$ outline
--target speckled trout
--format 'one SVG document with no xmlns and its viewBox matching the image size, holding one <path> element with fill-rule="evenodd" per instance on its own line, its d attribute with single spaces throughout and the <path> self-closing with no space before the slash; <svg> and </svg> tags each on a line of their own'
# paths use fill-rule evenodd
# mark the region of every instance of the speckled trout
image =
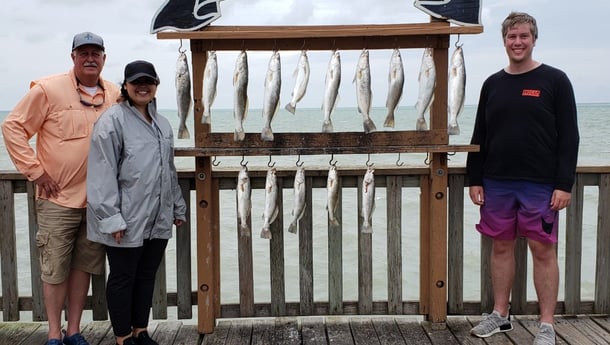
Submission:
<svg viewBox="0 0 610 345">
<path fill-rule="evenodd" d="M 203 96 L 202 100 L 203 108 L 202 123 L 207 124 L 211 124 L 211 108 L 214 101 L 216 97 L 217 87 L 218 69 L 216 51 L 209 51 L 206 64 L 204 69 L 203 84 Z"/>
<path fill-rule="evenodd" d="M 292 233 L 296 233 L 298 228 L 298 223 L 304 214 L 306 207 L 306 200 L 305 171 L 304 167 L 298 167 L 295 175 L 294 182 L 293 191 L 294 197 L 292 213 L 292 220 L 289 226 L 288 231 Z"/>
<path fill-rule="evenodd" d="M 265 186 L 265 200 L 263 216 L 263 226 L 260 234 L 261 238 L 267 239 L 271 239 L 272 235 L 270 229 L 270 225 L 274 222 L 277 217 L 279 208 L 277 204 L 278 188 L 277 183 L 276 168 L 270 168 L 267 172 Z"/>
<path fill-rule="evenodd" d="M 361 231 L 363 233 L 372 233 L 372 216 L 375 206 L 375 188 L 374 171 L 373 167 L 368 167 L 367 171 L 363 179 L 362 186 L 362 210 L 361 214 L 363 219 Z"/>
<path fill-rule="evenodd" d="M 248 108 L 248 97 L 247 93 L 248 81 L 248 63 L 246 51 L 242 51 L 238 56 L 236 61 L 233 79 L 234 92 L 233 103 L 233 108 L 235 124 L 234 137 L 234 141 L 243 141 L 245 137 L 245 132 L 243 126 L 243 124 L 247 116 Z"/>
<path fill-rule="evenodd" d="M 450 62 L 448 78 L 448 112 L 449 116 L 448 129 L 448 135 L 457 135 L 461 132 L 457 121 L 459 114 L 463 111 L 465 93 L 466 77 L 465 65 L 464 60 L 462 46 L 457 46 L 453 53 Z"/>
<path fill-rule="evenodd" d="M 192 103 L 191 90 L 191 83 L 188 63 L 186 54 L 184 52 L 180 52 L 177 62 L 176 67 L 175 83 L 177 103 L 177 111 L 180 121 L 178 131 L 178 139 L 190 139 L 190 134 L 186 125 L 186 120 L 189 114 Z"/>
<path fill-rule="evenodd" d="M 273 141 L 274 136 L 271 127 L 271 123 L 278 109 L 279 103 L 281 84 L 281 64 L 279 51 L 274 51 L 269 62 L 264 85 L 263 108 L 262 114 L 264 123 L 264 126 L 261 133 L 261 139 L 264 141 Z"/>
</svg>

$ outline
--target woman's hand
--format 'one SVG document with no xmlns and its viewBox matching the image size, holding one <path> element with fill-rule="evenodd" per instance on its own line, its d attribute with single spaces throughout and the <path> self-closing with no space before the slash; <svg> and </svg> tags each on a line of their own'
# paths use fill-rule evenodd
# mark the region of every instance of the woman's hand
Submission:
<svg viewBox="0 0 610 345">
<path fill-rule="evenodd" d="M 125 234 L 125 230 L 122 230 L 112 233 L 113 238 L 114 238 L 117 243 L 118 244 L 122 243 L 121 242 L 122 237 L 123 238 Z"/>
</svg>

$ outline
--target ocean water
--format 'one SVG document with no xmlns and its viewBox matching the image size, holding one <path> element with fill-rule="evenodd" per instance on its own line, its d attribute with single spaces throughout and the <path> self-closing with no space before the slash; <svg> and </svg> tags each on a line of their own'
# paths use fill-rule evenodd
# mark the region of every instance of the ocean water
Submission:
<svg viewBox="0 0 610 345">
<path fill-rule="evenodd" d="M 604 166 L 610 164 L 610 141 L 608 119 L 610 115 L 610 104 L 578 104 L 581 139 L 578 164 L 582 166 Z M 416 300 L 419 295 L 419 190 L 407 187 L 403 192 L 403 300 Z M 239 303 L 236 231 L 235 191 L 221 191 L 221 303 Z M 356 189 L 345 189 L 343 194 L 344 210 L 343 256 L 344 300 L 357 300 L 357 267 L 353 263 L 357 261 L 357 215 L 350 211 L 356 209 Z M 316 301 L 328 299 L 327 252 L 327 230 L 325 213 L 326 197 L 324 190 L 315 190 L 312 208 L 314 219 L 313 235 L 314 255 L 314 297 Z M 479 212 L 465 195 L 464 247 L 465 300 L 480 300 L 480 236 L 474 229 Z M 262 205 L 264 198 L 262 190 L 254 190 L 252 214 L 255 298 L 256 303 L 268 302 L 270 298 L 269 273 L 269 242 L 258 237 L 262 223 Z M 590 263 L 595 262 L 596 252 L 597 188 L 585 187 L 583 244 L 582 299 L 593 299 L 595 276 Z M 373 256 L 373 299 L 387 299 L 386 272 L 386 236 L 384 231 L 385 189 L 379 188 L 376 194 L 376 210 L 373 220 L 373 251 L 381 254 Z M 320 109 L 302 109 L 297 106 L 296 114 L 291 114 L 281 108 L 272 123 L 274 132 L 319 132 L 322 125 L 322 115 Z M 367 155 L 334 155 L 338 168 L 364 167 L 367 161 L 377 167 L 394 166 L 398 160 L 406 166 L 423 166 L 427 155 L 419 153 L 403 154 L 399 157 L 395 154 L 373 154 Z M 298 301 L 298 236 L 285 232 L 286 301 Z M 386 112 L 385 107 L 373 108 L 372 117 L 379 130 L 411 130 L 415 128 L 416 114 L 412 106 L 401 106 L 396 114 L 396 129 L 382 128 Z M 338 108 L 333 115 L 335 132 L 362 130 L 362 119 L 355 108 Z M 474 121 L 475 105 L 466 105 L 459 119 L 462 134 L 450 137 L 450 144 L 467 144 L 470 140 Z M 18 253 L 19 281 L 19 293 L 24 296 L 30 294 L 29 251 L 21 249 Z M 233 118 L 231 109 L 212 109 L 212 132 L 233 132 Z M 18 248 L 28 247 L 26 207 L 25 196 L 16 195 L 17 210 L 23 210 L 22 216 L 17 216 L 17 234 Z M 168 291 L 175 291 L 175 246 L 172 240 L 167 249 Z M 263 123 L 260 109 L 250 109 L 244 130 L 259 133 Z M 560 299 L 563 298 L 563 280 L 565 229 L 565 211 L 561 213 L 559 256 L 562 279 L 560 283 Z M 275 156 L 271 157 L 277 168 L 285 170 L 294 169 L 298 156 Z M 315 155 L 299 157 L 306 167 L 328 166 L 329 156 Z M 284 224 L 286 229 L 292 217 L 292 190 L 287 187 L 284 191 Z M 0 139 L 0 170 L 15 170 L 4 148 L 4 141 Z M 245 157 L 251 170 L 266 168 L 270 157 Z M 216 157 L 221 168 L 238 167 L 242 157 Z M 188 157 L 175 157 L 178 170 L 194 170 L 194 159 Z M 162 109 L 161 113 L 171 121 L 176 137 L 179 120 L 174 109 Z M 465 166 L 466 153 L 450 155 L 449 166 Z M 194 147 L 193 139 L 176 139 L 176 147 Z M 528 287 L 528 299 L 536 299 L 531 278 Z M 193 289 L 196 289 L 196 259 L 193 255 Z M 190 133 L 194 133 L 192 116 L 187 121 Z M 1 123 L 8 112 L 2 111 L 0 117 Z M 196 254 L 194 242 L 191 250 Z M 191 203 L 195 202 L 192 192 Z"/>
</svg>

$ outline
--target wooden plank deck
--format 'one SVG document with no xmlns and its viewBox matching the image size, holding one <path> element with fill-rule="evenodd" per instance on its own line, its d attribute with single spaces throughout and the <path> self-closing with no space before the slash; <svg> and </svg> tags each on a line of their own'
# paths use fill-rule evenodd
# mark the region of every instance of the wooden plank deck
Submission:
<svg viewBox="0 0 610 345">
<path fill-rule="evenodd" d="M 198 333 L 196 322 L 168 321 L 154 320 L 149 327 L 152 338 L 162 345 L 269 345 L 273 344 L 290 345 L 372 345 L 431 344 L 469 344 L 473 345 L 496 344 L 531 344 L 537 331 L 537 322 L 534 316 L 513 316 L 513 331 L 495 335 L 485 339 L 476 338 L 469 335 L 470 328 L 480 320 L 481 316 L 449 316 L 446 324 L 432 324 L 417 316 L 317 316 L 313 317 L 295 317 L 232 319 L 219 319 L 214 333 L 203 336 Z M 595 344 L 610 344 L 610 315 L 583 315 L 581 316 L 560 316 L 556 318 L 557 344 L 576 344 L 580 345 Z M 42 323 L 5 322 L 0 324 L 0 345 L 44 345 L 46 341 L 47 325 Z M 92 345 L 114 345 L 114 338 L 109 321 L 93 321 L 83 326 L 82 333 Z"/>
</svg>

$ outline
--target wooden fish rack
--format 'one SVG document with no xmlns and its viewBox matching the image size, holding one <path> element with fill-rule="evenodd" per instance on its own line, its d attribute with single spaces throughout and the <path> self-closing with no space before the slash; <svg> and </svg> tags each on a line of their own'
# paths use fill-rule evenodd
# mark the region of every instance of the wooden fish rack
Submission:
<svg viewBox="0 0 610 345">
<path fill-rule="evenodd" d="M 176 148 L 176 156 L 195 156 L 197 214 L 198 326 L 199 333 L 213 333 L 216 318 L 220 316 L 220 298 L 219 187 L 212 177 L 212 156 L 245 156 L 329 154 L 400 153 L 426 152 L 429 156 L 429 173 L 421 182 L 420 257 L 420 313 L 433 323 L 445 323 L 447 314 L 447 217 L 438 216 L 447 214 L 447 153 L 452 152 L 465 152 L 478 151 L 477 145 L 449 145 L 447 111 L 448 73 L 437 73 L 434 99 L 430 112 L 429 131 L 378 131 L 367 134 L 359 132 L 313 133 L 274 133 L 275 139 L 271 142 L 262 141 L 259 133 L 247 133 L 244 142 L 234 142 L 232 133 L 212 133 L 209 124 L 202 124 L 203 73 L 208 50 L 227 51 L 256 50 L 260 51 L 285 50 L 336 50 L 432 48 L 436 71 L 447 71 L 448 63 L 450 35 L 483 33 L 483 25 L 452 26 L 447 22 L 431 18 L 431 23 L 364 25 L 275 26 L 208 26 L 198 31 L 157 33 L 157 39 L 190 39 L 193 84 L 195 148 Z"/>
</svg>

